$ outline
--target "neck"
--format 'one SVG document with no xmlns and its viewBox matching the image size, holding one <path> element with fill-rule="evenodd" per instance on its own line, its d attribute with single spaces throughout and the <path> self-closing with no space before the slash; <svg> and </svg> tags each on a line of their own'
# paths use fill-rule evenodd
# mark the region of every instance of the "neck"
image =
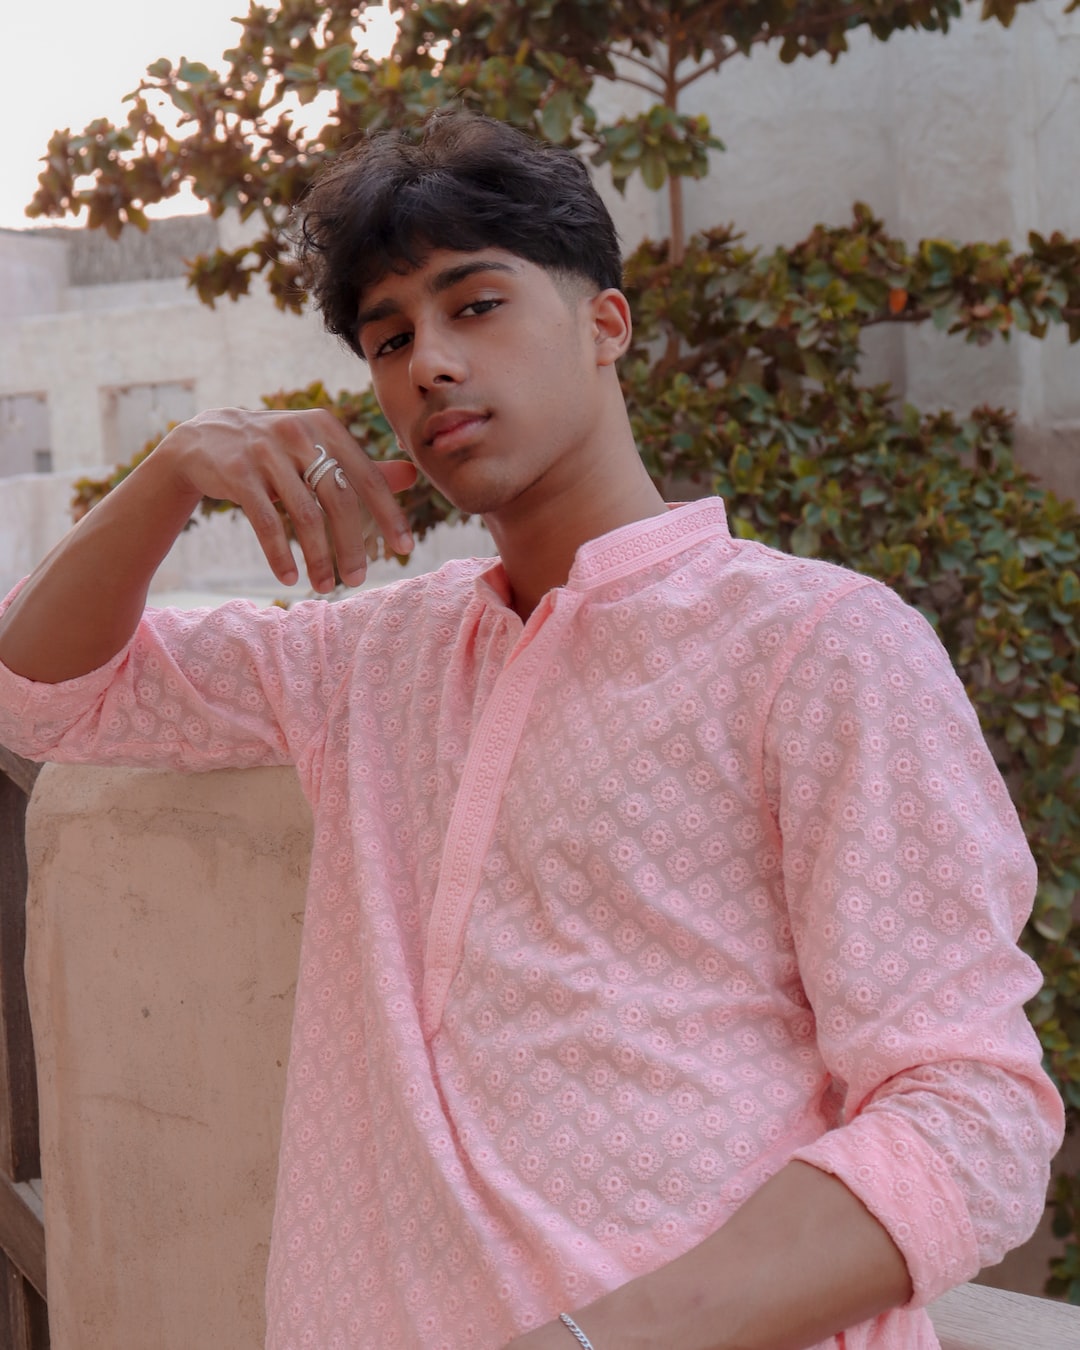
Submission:
<svg viewBox="0 0 1080 1350">
<path fill-rule="evenodd" d="M 622 526 L 666 512 L 666 505 L 646 472 L 627 429 L 629 452 L 615 452 L 586 474 L 577 477 L 561 491 L 527 492 L 510 507 L 483 517 L 499 552 L 511 588 L 513 608 L 525 621 L 545 594 L 565 583 L 578 550 L 584 544 Z"/>
</svg>

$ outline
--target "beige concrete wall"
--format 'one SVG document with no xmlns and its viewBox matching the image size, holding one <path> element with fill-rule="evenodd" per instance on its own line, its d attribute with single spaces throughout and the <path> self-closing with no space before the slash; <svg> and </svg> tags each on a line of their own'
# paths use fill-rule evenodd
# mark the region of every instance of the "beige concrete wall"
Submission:
<svg viewBox="0 0 1080 1350">
<path fill-rule="evenodd" d="M 67 289 L 67 248 L 62 240 L 49 236 L 39 236 L 27 231 L 0 230 L 0 319 L 6 329 L 23 316 L 38 314 L 60 308 Z M 17 392 L 30 392 L 28 387 Z M 0 373 L 5 369 L 0 363 Z"/>
<path fill-rule="evenodd" d="M 263 1338 L 263 1281 L 272 1213 L 280 1116 L 311 829 L 308 809 L 291 770 L 223 772 L 187 777 L 150 771 L 49 766 L 39 776 L 28 815 L 29 889 L 27 972 L 39 1072 L 50 1317 L 54 1350 L 190 1350 L 197 1345 L 255 1350 Z M 940 1310 L 953 1349 L 1062 1350 L 1080 1343 L 1080 1313 L 997 1302 L 950 1300 Z M 1037 1294 L 1044 1278 L 1050 1242 L 1046 1233 L 989 1275 L 998 1286 Z"/>
<path fill-rule="evenodd" d="M 250 1350 L 262 1343 L 264 1273 L 271 1219 L 283 1087 L 310 837 L 310 816 L 292 772 L 270 770 L 183 778 L 151 772 L 48 768 L 40 775 L 30 811 L 28 839 L 32 879 L 28 913 L 28 977 L 39 1072 L 51 1330 L 54 1350 L 191 1350 L 198 1345 Z"/>
</svg>

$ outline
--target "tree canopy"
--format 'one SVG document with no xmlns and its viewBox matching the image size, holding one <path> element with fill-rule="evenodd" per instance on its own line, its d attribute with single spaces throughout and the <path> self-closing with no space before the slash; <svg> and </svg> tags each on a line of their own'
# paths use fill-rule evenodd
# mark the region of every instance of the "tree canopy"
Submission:
<svg viewBox="0 0 1080 1350">
<path fill-rule="evenodd" d="M 708 172 L 708 150 L 721 147 L 705 117 L 680 111 L 688 87 L 758 47 L 774 47 L 785 62 L 823 54 L 834 61 L 847 51 L 852 34 L 864 29 L 880 40 L 909 27 L 944 32 L 974 0 L 693 0 L 610 4 L 602 0 L 400 0 L 392 5 L 401 22 L 398 40 L 388 60 L 373 58 L 365 47 L 364 4 L 350 0 L 284 0 L 276 10 L 253 3 L 222 72 L 192 61 L 163 58 L 151 66 L 134 94 L 123 126 L 99 118 L 77 135 L 66 129 L 53 135 L 30 215 L 86 214 L 88 223 L 117 234 L 126 223 L 146 227 L 145 209 L 189 185 L 215 215 L 231 209 L 265 223 L 264 235 L 230 254 L 217 254 L 194 273 L 203 300 L 246 293 L 254 273 L 261 273 L 280 304 L 296 309 L 301 301 L 280 229 L 323 160 L 366 131 L 406 123 L 454 97 L 561 144 L 574 145 L 595 164 L 608 164 L 619 186 L 638 174 L 650 189 L 667 188 L 671 203 L 671 255 L 678 261 L 684 244 L 680 183 Z M 637 90 L 649 106 L 604 122 L 590 100 L 598 84 Z M 979 0 L 982 18 L 1009 25 L 1024 0 Z M 164 105 L 180 118 L 178 132 L 161 113 Z"/>
</svg>

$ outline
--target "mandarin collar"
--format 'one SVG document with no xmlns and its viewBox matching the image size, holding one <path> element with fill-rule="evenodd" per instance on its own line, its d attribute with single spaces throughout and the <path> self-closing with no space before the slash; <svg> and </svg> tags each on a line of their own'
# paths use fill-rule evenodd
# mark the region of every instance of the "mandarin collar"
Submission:
<svg viewBox="0 0 1080 1350">
<path fill-rule="evenodd" d="M 716 496 L 689 503 L 669 503 L 667 513 L 632 522 L 587 541 L 579 547 L 567 578 L 566 589 L 582 591 L 610 582 L 666 560 L 701 539 L 720 537 L 726 544 L 731 542 L 723 501 Z M 501 605 L 510 606 L 511 590 L 501 559 L 496 557 L 474 580 L 479 597 L 489 600 L 494 596 Z"/>
</svg>

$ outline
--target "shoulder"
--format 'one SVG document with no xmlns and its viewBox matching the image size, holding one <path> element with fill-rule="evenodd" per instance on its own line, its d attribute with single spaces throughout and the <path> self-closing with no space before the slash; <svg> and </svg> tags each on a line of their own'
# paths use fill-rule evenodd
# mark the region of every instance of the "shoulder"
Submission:
<svg viewBox="0 0 1080 1350">
<path fill-rule="evenodd" d="M 808 617 L 817 611 L 827 609 L 845 596 L 881 586 L 870 578 L 847 568 L 818 559 L 798 557 L 755 541 L 733 539 L 729 557 L 719 576 L 718 590 L 726 601 L 747 607 L 754 604 L 778 609 L 793 616 Z"/>
<path fill-rule="evenodd" d="M 881 581 L 848 568 L 822 560 L 796 557 L 754 541 L 734 540 L 730 554 L 717 575 L 716 596 L 725 606 L 734 606 L 747 617 L 760 621 L 785 619 L 794 641 L 809 641 L 816 631 L 837 626 L 851 633 L 892 632 L 904 638 L 940 644 L 926 618 Z"/>
<path fill-rule="evenodd" d="M 775 676 L 818 636 L 836 628 L 886 626 L 920 619 L 896 594 L 872 578 L 829 562 L 793 556 L 755 541 L 732 539 L 711 558 L 701 558 L 697 604 L 713 621 L 717 637 L 747 647 L 767 662 Z"/>
<path fill-rule="evenodd" d="M 457 610 L 463 611 L 475 595 L 477 578 L 492 564 L 491 558 L 467 558 L 448 561 L 435 570 L 351 594 L 331 607 L 342 614 L 409 612 L 418 622 L 428 615 L 447 615 Z"/>
<path fill-rule="evenodd" d="M 953 706 L 968 703 L 950 659 L 928 619 L 888 587 L 875 579 L 824 561 L 792 557 L 753 542 L 737 541 L 710 588 L 710 603 L 718 609 L 719 639 L 717 650 L 725 665 L 740 667 L 745 681 L 756 668 L 756 683 L 766 708 L 771 707 L 780 690 L 794 686 L 834 698 L 869 687 L 906 689 L 933 686 Z"/>
<path fill-rule="evenodd" d="M 399 651 L 404 645 L 417 652 L 425 646 L 451 641 L 464 622 L 477 593 L 476 579 L 490 565 L 491 559 L 466 559 L 449 561 L 437 570 L 353 593 L 333 603 L 318 600 L 302 604 L 289 613 L 289 622 L 310 636 L 316 636 L 329 647 L 348 651 Z"/>
</svg>

